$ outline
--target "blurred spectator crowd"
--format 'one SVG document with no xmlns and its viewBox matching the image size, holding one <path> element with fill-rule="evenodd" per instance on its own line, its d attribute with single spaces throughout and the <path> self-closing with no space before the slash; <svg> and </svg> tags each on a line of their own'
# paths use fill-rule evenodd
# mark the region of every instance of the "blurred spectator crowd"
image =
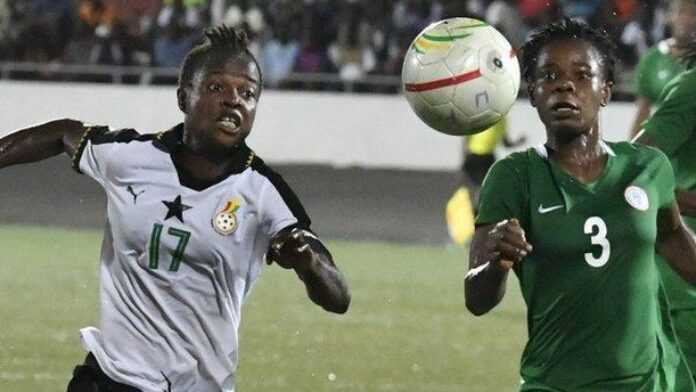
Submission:
<svg viewBox="0 0 696 392">
<path fill-rule="evenodd" d="M 261 62 L 266 80 L 271 87 L 282 87 L 289 74 L 332 73 L 344 80 L 359 80 L 368 75 L 399 75 L 404 54 L 415 35 L 431 22 L 451 16 L 470 16 L 484 19 L 499 28 L 515 46 L 519 46 L 531 30 L 563 15 L 584 19 L 594 25 L 605 27 L 620 48 L 621 63 L 628 71 L 636 64 L 640 55 L 651 45 L 670 34 L 664 18 L 667 0 L 255 0 L 0 0 L 0 61 L 81 64 L 131 65 L 166 67 L 177 67 L 188 50 L 200 40 L 205 27 L 224 23 L 245 28 L 251 39 L 251 49 Z"/>
</svg>

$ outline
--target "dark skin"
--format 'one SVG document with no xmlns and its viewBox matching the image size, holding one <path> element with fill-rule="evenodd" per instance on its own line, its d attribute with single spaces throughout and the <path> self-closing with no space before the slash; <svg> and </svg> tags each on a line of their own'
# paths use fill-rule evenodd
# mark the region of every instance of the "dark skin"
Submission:
<svg viewBox="0 0 696 392">
<path fill-rule="evenodd" d="M 261 87 L 259 83 L 260 75 L 255 63 L 246 55 L 230 57 L 213 54 L 210 60 L 195 72 L 190 84 L 179 87 L 177 94 L 179 106 L 185 116 L 182 148 L 172 155 L 176 168 L 185 171 L 194 182 L 203 183 L 219 180 L 231 173 L 234 162 L 231 156 L 251 132 Z M 286 229 L 277 234 L 271 241 L 268 260 L 288 269 L 294 269 L 298 276 L 305 284 L 309 298 L 326 310 L 337 313 L 346 313 L 350 303 L 350 295 L 346 282 L 325 246 L 308 231 Z M 87 127 L 82 122 L 68 119 L 63 119 L 24 129 L 0 139 L 0 168 L 12 165 L 38 161 L 64 153 L 73 156 Z"/>
<path fill-rule="evenodd" d="M 255 63 L 246 56 L 231 57 L 213 54 L 203 69 L 194 73 L 191 83 L 180 86 L 177 91 L 178 106 L 185 115 L 184 123 L 183 148 L 175 153 L 174 161 L 178 168 L 183 168 L 190 176 L 203 181 L 212 181 L 226 175 L 234 163 L 232 156 L 236 147 L 244 141 L 250 133 L 254 122 L 257 104 L 261 90 L 259 85 L 260 75 Z M 229 125 L 222 121 L 226 117 L 231 119 L 233 125 Z"/>
<path fill-rule="evenodd" d="M 546 128 L 549 159 L 555 162 L 563 170 L 583 183 L 593 182 L 601 176 L 607 161 L 606 153 L 600 144 L 599 121 L 599 110 L 610 100 L 612 83 L 606 80 L 603 71 L 600 52 L 587 41 L 564 39 L 547 43 L 540 51 L 532 80 L 529 86 L 529 96 Z M 498 304 L 504 297 L 508 272 L 517 264 L 521 263 L 534 248 L 526 239 L 524 230 L 517 219 L 512 218 L 499 222 L 477 227 L 470 249 L 470 269 L 465 278 L 465 295 L 467 308 L 475 315 L 483 315 Z M 683 278 L 696 285 L 696 244 L 681 221 L 676 203 L 670 207 L 658 211 L 657 224 L 658 232 L 656 249 Z"/>
</svg>

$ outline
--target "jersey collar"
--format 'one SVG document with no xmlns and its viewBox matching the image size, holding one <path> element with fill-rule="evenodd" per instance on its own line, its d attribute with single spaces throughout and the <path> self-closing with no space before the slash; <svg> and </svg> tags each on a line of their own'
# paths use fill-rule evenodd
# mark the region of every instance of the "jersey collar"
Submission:
<svg viewBox="0 0 696 392">
<path fill-rule="evenodd" d="M 183 123 L 180 123 L 172 128 L 161 132 L 156 135 L 154 142 L 155 147 L 167 153 L 172 154 L 178 150 L 183 145 Z M 234 166 L 234 172 L 238 173 L 249 167 L 255 155 L 253 151 L 243 142 L 237 148 L 234 152 L 235 165 Z"/>
<path fill-rule="evenodd" d="M 588 186 L 580 183 L 573 179 L 567 174 L 563 172 L 548 159 L 549 155 L 548 148 L 545 144 L 532 148 L 539 158 L 541 158 L 538 162 L 545 162 L 546 169 L 551 177 L 553 182 L 563 201 L 566 213 L 576 204 L 584 198 L 577 195 L 571 196 L 565 187 L 571 186 L 584 192 L 586 196 L 594 197 L 595 191 Z M 605 181 L 614 158 L 616 155 L 612 147 L 604 141 L 600 139 L 599 143 L 601 148 L 606 152 L 609 157 L 607 164 L 603 173 L 597 181 L 598 184 L 601 181 Z"/>
<path fill-rule="evenodd" d="M 189 178 L 182 172 L 177 169 L 177 173 L 181 183 L 192 189 L 201 190 L 223 181 L 231 175 L 238 174 L 250 167 L 255 158 L 255 154 L 245 143 L 241 143 L 233 153 L 233 163 L 229 172 L 222 178 L 216 180 L 211 183 L 199 184 Z M 157 134 L 153 141 L 153 145 L 160 150 L 172 156 L 183 145 L 183 122 L 168 130 L 163 131 Z"/>
<path fill-rule="evenodd" d="M 535 152 L 542 158 L 545 160 L 548 160 L 548 147 L 544 144 L 540 145 L 534 147 Z M 610 156 L 614 157 L 616 155 L 613 149 L 604 140 L 600 140 L 599 143 L 600 147 Z"/>
</svg>

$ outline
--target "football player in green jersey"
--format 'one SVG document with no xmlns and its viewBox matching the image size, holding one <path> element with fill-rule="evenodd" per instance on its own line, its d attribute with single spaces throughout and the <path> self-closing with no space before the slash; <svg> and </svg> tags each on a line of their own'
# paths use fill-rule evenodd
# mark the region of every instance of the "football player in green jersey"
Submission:
<svg viewBox="0 0 696 392">
<path fill-rule="evenodd" d="M 687 70 L 672 80 L 663 90 L 661 100 L 655 112 L 644 124 L 644 129 L 637 138 L 637 142 L 657 147 L 667 155 L 671 162 L 676 180 L 677 199 L 684 221 L 692 230 L 696 230 L 696 157 L 696 66 L 696 40 L 684 50 L 682 59 Z M 669 298 L 670 312 L 678 339 L 692 371 L 696 370 L 696 290 L 670 269 L 665 262 L 658 262 L 664 285 Z M 661 260 L 658 254 L 657 259 Z"/>
<path fill-rule="evenodd" d="M 649 117 L 653 106 L 659 103 L 659 98 L 664 86 L 684 69 L 683 65 L 677 59 L 682 53 L 685 45 L 694 40 L 696 29 L 696 0 L 672 0 L 669 5 L 668 18 L 671 29 L 672 37 L 662 41 L 647 51 L 641 58 L 635 74 L 635 80 L 637 112 L 631 131 L 631 137 L 635 136 L 642 127 L 642 123 Z"/>
<path fill-rule="evenodd" d="M 675 180 L 668 160 L 658 149 L 627 143 L 604 143 L 599 130 L 599 110 L 609 103 L 615 68 L 613 45 L 606 35 L 581 22 L 565 19 L 534 34 L 523 47 L 522 65 L 531 101 L 547 131 L 547 144 L 508 156 L 493 165 L 481 189 L 477 227 L 471 247 L 470 269 L 465 278 L 466 307 L 477 316 L 487 313 L 503 299 L 510 269 L 517 275 L 527 308 L 528 338 L 521 360 L 522 391 L 638 391 L 661 392 L 696 390 L 693 384 L 677 390 L 678 367 L 682 358 L 660 304 L 662 291 L 654 257 L 656 249 L 680 275 L 696 285 L 696 244 L 680 219 L 674 195 Z M 682 377 L 690 384 L 688 370 Z"/>
</svg>

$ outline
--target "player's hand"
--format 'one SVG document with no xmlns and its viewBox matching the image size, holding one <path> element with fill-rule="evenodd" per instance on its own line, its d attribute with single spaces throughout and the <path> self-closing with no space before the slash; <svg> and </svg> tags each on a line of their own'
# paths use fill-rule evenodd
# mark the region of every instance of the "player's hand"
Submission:
<svg viewBox="0 0 696 392">
<path fill-rule="evenodd" d="M 271 239 L 269 254 L 266 261 L 269 265 L 275 262 L 280 266 L 287 269 L 307 268 L 311 263 L 313 259 L 313 253 L 311 248 L 305 237 L 306 230 L 295 228 L 291 230 L 284 230 Z"/>
<path fill-rule="evenodd" d="M 508 271 L 516 264 L 520 262 L 531 252 L 533 248 L 526 240 L 525 233 L 517 219 L 507 219 L 496 224 L 489 232 L 485 247 L 487 260 L 494 266 L 504 271 Z"/>
</svg>

